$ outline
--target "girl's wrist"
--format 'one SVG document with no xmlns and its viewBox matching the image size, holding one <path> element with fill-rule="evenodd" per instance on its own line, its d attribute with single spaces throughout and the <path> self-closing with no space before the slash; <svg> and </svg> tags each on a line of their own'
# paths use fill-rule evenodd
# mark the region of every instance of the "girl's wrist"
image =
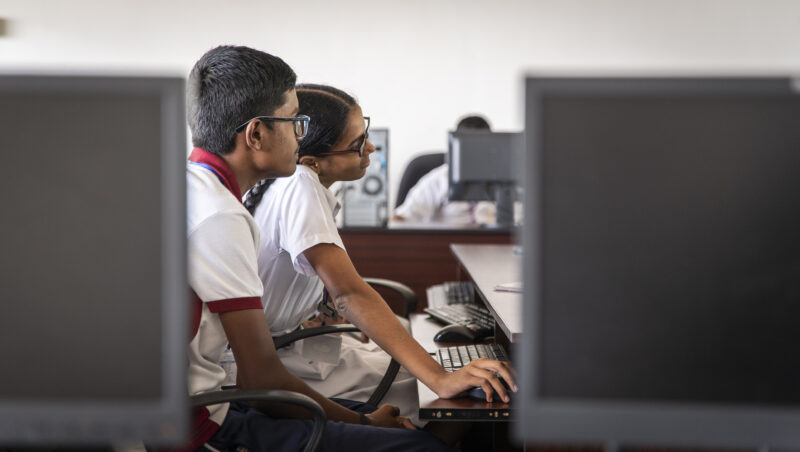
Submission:
<svg viewBox="0 0 800 452">
<path fill-rule="evenodd" d="M 450 373 L 446 371 L 443 368 L 439 367 L 440 371 L 436 373 L 435 378 L 434 376 L 433 386 L 430 387 L 438 396 L 441 392 L 447 384 L 446 381 Z"/>
</svg>

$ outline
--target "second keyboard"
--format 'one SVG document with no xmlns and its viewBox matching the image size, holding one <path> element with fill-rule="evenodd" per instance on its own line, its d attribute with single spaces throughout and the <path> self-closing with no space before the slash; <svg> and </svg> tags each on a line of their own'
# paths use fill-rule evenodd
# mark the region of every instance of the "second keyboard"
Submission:
<svg viewBox="0 0 800 452">
<path fill-rule="evenodd" d="M 464 304 L 455 304 L 437 307 L 438 308 L 429 307 L 424 310 L 430 316 L 446 324 L 458 324 L 463 325 L 472 330 L 475 335 L 477 340 L 493 335 L 494 327 L 494 321 L 490 312 L 485 308 L 476 304 L 470 303 Z"/>
</svg>

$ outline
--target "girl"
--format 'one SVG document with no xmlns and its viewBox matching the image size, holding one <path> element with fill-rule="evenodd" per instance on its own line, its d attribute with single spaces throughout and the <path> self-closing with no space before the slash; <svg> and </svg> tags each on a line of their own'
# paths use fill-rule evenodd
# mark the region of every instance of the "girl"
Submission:
<svg viewBox="0 0 800 452">
<path fill-rule="evenodd" d="M 334 220 L 339 204 L 329 188 L 334 182 L 356 180 L 364 175 L 374 148 L 368 139 L 369 118 L 364 117 L 361 108 L 351 96 L 337 89 L 322 85 L 297 85 L 299 112 L 311 117 L 314 125 L 300 144 L 297 170 L 293 177 L 259 182 L 248 194 L 244 205 L 252 211 L 261 231 L 261 241 L 258 259 L 260 277 L 266 289 L 262 301 L 268 322 L 275 335 L 295 329 L 315 312 L 321 297 L 329 298 L 339 314 L 358 327 L 381 348 L 396 359 L 409 373 L 401 372 L 385 400 L 400 406 L 405 415 L 416 414 L 413 376 L 419 379 L 441 397 L 450 398 L 479 385 L 490 395 L 496 391 L 507 401 L 507 392 L 498 378 L 497 373 L 515 389 L 510 369 L 506 363 L 489 360 L 476 360 L 455 373 L 445 372 L 411 336 L 390 310 L 385 301 L 357 273 L 345 250 Z M 330 339 L 328 344 L 335 352 L 313 356 L 292 350 L 283 352 L 282 361 L 313 387 L 329 397 L 358 398 L 354 392 L 361 391 L 367 395 L 382 377 L 390 357 L 343 334 L 341 347 Z"/>
</svg>

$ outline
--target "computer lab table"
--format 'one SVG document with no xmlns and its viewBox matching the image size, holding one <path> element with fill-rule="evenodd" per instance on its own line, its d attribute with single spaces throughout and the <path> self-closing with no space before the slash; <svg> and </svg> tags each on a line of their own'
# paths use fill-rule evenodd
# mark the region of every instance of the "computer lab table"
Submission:
<svg viewBox="0 0 800 452">
<path fill-rule="evenodd" d="M 474 284 L 478 301 L 483 303 L 491 313 L 495 321 L 495 332 L 494 341 L 503 344 L 508 350 L 522 335 L 521 311 L 522 295 L 517 292 L 497 291 L 494 287 L 520 282 L 522 255 L 515 253 L 515 246 L 499 244 L 451 244 L 450 249 L 458 264 L 457 274 L 461 280 L 471 280 Z M 418 381 L 417 385 L 420 408 L 420 418 L 430 420 L 463 420 L 471 415 L 470 421 L 508 422 L 513 414 L 513 401 L 509 404 L 483 401 L 469 398 L 441 399 L 425 385 Z M 413 337 L 428 351 L 434 351 L 436 348 L 463 344 L 439 343 L 433 342 L 433 336 L 443 326 L 424 314 L 415 314 L 410 317 Z M 508 427 L 504 425 L 499 428 L 500 434 L 507 436 Z"/>
</svg>

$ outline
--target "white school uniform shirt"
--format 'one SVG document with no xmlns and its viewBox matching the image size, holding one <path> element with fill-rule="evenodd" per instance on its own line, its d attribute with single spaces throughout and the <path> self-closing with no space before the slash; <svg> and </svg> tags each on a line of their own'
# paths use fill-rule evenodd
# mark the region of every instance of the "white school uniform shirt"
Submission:
<svg viewBox="0 0 800 452">
<path fill-rule="evenodd" d="M 222 312 L 245 309 L 260 309 L 263 290 L 257 271 L 256 250 L 259 238 L 258 227 L 240 201 L 240 191 L 232 172 L 222 158 L 201 149 L 194 149 L 190 157 L 191 162 L 187 166 L 187 192 L 188 276 L 192 294 L 191 338 L 188 353 L 188 379 L 189 393 L 194 394 L 220 389 L 226 374 L 219 362 L 228 342 L 218 314 Z M 226 403 L 200 409 L 190 447 L 197 448 L 213 435 L 224 420 L 229 405 Z"/>
<path fill-rule="evenodd" d="M 292 177 L 278 179 L 268 188 L 254 213 L 254 217 L 261 230 L 261 239 L 258 254 L 259 273 L 265 288 L 262 300 L 267 321 L 273 334 L 279 334 L 296 328 L 315 313 L 324 285 L 303 255 L 304 251 L 320 243 L 331 243 L 345 250 L 334 219 L 340 205 L 333 193 L 319 182 L 318 175 L 306 166 L 298 165 L 295 173 Z M 302 348 L 305 341 L 300 341 L 288 347 L 278 350 L 278 355 L 288 371 L 302 379 L 315 390 L 328 397 L 337 397 L 354 400 L 367 400 L 382 378 L 391 358 L 372 341 L 365 344 L 348 335 L 342 335 L 339 357 L 330 356 L 328 362 L 314 361 L 303 355 Z M 382 402 L 399 406 L 402 414 L 419 425 L 416 391 L 416 379 L 402 367 Z"/>
<path fill-rule="evenodd" d="M 494 221 L 495 209 L 494 204 L 489 202 L 482 202 L 474 203 L 448 200 L 448 165 L 445 163 L 424 175 L 409 191 L 402 205 L 397 207 L 394 213 L 411 222 L 436 222 L 456 224 L 490 223 Z"/>
<path fill-rule="evenodd" d="M 266 191 L 254 214 L 254 218 L 262 231 L 258 254 L 259 275 L 265 288 L 262 300 L 265 316 L 273 334 L 279 334 L 296 328 L 315 313 L 324 285 L 302 252 L 318 244 L 328 243 L 345 249 L 337 228 L 334 217 L 340 206 L 333 193 L 322 185 L 317 174 L 304 165 L 298 165 L 295 174 L 287 178 L 278 178 Z"/>
</svg>

